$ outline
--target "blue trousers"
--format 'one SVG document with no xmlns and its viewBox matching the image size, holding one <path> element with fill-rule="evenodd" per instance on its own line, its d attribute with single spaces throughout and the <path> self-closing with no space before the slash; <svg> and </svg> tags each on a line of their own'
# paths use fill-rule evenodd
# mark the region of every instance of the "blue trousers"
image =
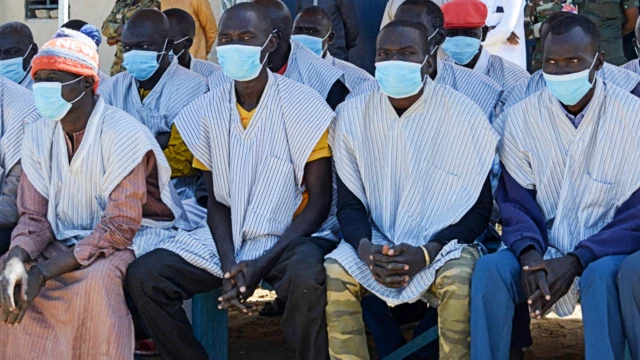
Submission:
<svg viewBox="0 0 640 360">
<path fill-rule="evenodd" d="M 622 264 L 618 276 L 618 283 L 625 333 L 630 352 L 633 359 L 640 360 L 640 251 L 628 257 Z"/>
<path fill-rule="evenodd" d="M 515 255 L 510 250 L 503 250 L 494 254 L 483 257 L 477 263 L 472 280 L 471 313 L 471 359 L 508 360 L 514 310 L 516 304 L 527 302 L 520 281 L 521 272 L 520 265 Z M 580 280 L 582 309 L 584 324 L 586 360 L 623 359 L 625 348 L 625 332 L 622 319 L 628 315 L 622 313 L 618 280 L 619 272 L 623 261 L 629 256 L 619 255 L 605 257 L 590 264 L 584 271 Z M 626 332 L 637 335 L 629 340 L 631 347 L 637 349 L 639 324 L 636 317 L 635 323 L 631 324 L 633 320 L 627 321 L 631 329 Z M 620 277 L 627 281 L 636 283 L 640 281 L 638 275 L 638 261 L 628 266 L 631 272 L 635 271 L 635 279 L 623 271 Z M 627 307 L 635 306 L 635 314 L 638 315 L 638 302 L 628 302 Z"/>
</svg>

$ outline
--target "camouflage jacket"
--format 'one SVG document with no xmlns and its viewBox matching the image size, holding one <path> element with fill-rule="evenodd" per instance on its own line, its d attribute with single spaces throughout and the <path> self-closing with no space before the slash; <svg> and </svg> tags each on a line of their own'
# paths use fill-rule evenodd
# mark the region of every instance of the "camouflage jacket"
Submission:
<svg viewBox="0 0 640 360">
<path fill-rule="evenodd" d="M 139 9 L 150 8 L 160 9 L 160 0 L 117 0 L 109 16 L 104 20 L 102 28 L 102 34 L 109 39 L 110 38 L 114 38 L 120 36 L 116 33 L 116 29 L 121 25 L 124 25 Z M 111 70 L 111 77 L 123 71 L 122 65 L 123 59 L 123 53 L 121 43 L 118 43 L 114 61 Z"/>
<path fill-rule="evenodd" d="M 528 21 L 528 25 L 526 30 L 527 38 L 532 39 L 536 39 L 536 43 L 532 60 L 533 71 L 541 70 L 542 64 L 542 43 L 541 45 L 539 30 L 542 23 L 551 15 L 562 10 L 563 5 L 567 2 L 564 0 L 528 0 L 525 12 L 525 15 Z"/>
</svg>

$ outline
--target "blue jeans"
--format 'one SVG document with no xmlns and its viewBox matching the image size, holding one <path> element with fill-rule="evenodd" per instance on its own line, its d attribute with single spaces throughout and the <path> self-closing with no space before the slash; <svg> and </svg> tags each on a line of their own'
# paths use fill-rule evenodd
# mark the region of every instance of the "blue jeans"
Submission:
<svg viewBox="0 0 640 360">
<path fill-rule="evenodd" d="M 471 359 L 499 360 L 508 358 L 509 352 L 514 311 L 515 306 L 526 301 L 520 278 L 520 265 L 515 255 L 510 250 L 503 250 L 494 254 L 483 257 L 477 263 L 472 280 L 471 313 Z M 623 327 L 623 318 L 617 278 L 622 263 L 629 256 L 619 255 L 604 257 L 590 264 L 584 271 L 580 280 L 582 310 L 583 314 L 586 357 L 587 360 L 624 359 L 625 339 Z"/>
<path fill-rule="evenodd" d="M 622 310 L 625 333 L 630 352 L 633 359 L 640 359 L 640 251 L 628 257 L 622 264 L 618 276 L 618 284 L 620 295 L 620 301 Z"/>
</svg>

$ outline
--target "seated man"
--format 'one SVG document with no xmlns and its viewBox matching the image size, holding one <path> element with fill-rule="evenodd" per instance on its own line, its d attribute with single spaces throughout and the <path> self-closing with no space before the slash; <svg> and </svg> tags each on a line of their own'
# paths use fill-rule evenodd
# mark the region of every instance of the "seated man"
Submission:
<svg viewBox="0 0 640 360">
<path fill-rule="evenodd" d="M 222 287 L 221 307 L 236 307 L 245 312 L 251 311 L 246 302 L 262 280 L 272 285 L 280 299 L 288 303 L 282 318 L 282 331 L 295 350 L 297 359 L 327 359 L 328 351 L 324 307 L 326 303 L 324 256 L 336 247 L 336 239 L 325 223 L 332 201 L 332 172 L 327 130 L 335 116 L 322 97 L 310 88 L 268 71 L 265 60 L 276 49 L 278 40 L 266 9 L 251 3 L 242 3 L 232 7 L 223 14 L 220 23 L 217 52 L 226 80 L 185 108 L 175 122 L 196 159 L 195 165 L 204 169 L 209 194 L 207 223 L 193 232 L 182 232 L 178 237 L 139 259 L 130 266 L 127 277 L 128 289 L 163 359 L 208 359 L 205 350 L 195 337 L 181 304 L 194 295 Z"/>
<path fill-rule="evenodd" d="M 369 292 L 394 306 L 422 300 L 439 307 L 440 358 L 460 359 L 469 357 L 469 301 L 471 274 L 481 251 L 470 244 L 487 229 L 492 207 L 492 195 L 488 177 L 495 153 L 498 138 L 481 109 L 466 97 L 448 87 L 432 81 L 428 76 L 434 67 L 427 32 L 421 24 L 403 20 L 394 20 L 382 30 L 377 38 L 376 77 L 380 86 L 370 93 L 347 101 L 338 109 L 335 131 L 331 136 L 338 179 L 338 217 L 345 239 L 327 258 L 327 320 L 331 358 L 369 359 L 360 301 Z"/>
<path fill-rule="evenodd" d="M 544 38 L 544 77 L 547 87 L 507 110 L 501 117 L 505 127 L 500 152 L 503 169 L 497 198 L 503 214 L 503 241 L 508 248 L 483 258 L 477 263 L 472 282 L 472 355 L 474 359 L 506 359 L 509 355 L 509 343 L 515 304 L 528 302 L 531 317 L 539 319 L 552 309 L 560 316 L 571 315 L 579 296 L 581 300 L 587 359 L 623 359 L 625 347 L 623 319 L 636 320 L 634 335 L 626 338 L 632 348 L 638 349 L 638 317 L 625 314 L 616 282 L 621 263 L 632 253 L 640 250 L 640 151 L 638 147 L 640 100 L 621 88 L 611 85 L 595 75 L 604 65 L 604 54 L 600 50 L 599 28 L 584 16 L 572 15 L 552 24 Z"/>
<path fill-rule="evenodd" d="M 133 327 L 123 293 L 124 274 L 129 263 L 159 242 L 172 238 L 177 231 L 175 227 L 185 223 L 178 198 L 170 183 L 170 169 L 162 152 L 149 130 L 125 112 L 109 106 L 95 94 L 99 83 L 97 50 L 93 41 L 81 33 L 61 28 L 33 60 L 31 73 L 35 81 L 33 89 L 37 109 L 42 118 L 25 128 L 22 163 L 24 170 L 20 183 L 20 219 L 14 232 L 10 252 L 2 259 L 3 269 L 0 278 L 0 303 L 2 314 L 0 332 L 0 358 L 49 359 L 131 359 L 133 355 Z"/>
<path fill-rule="evenodd" d="M 311 6 L 301 10 L 294 22 L 292 40 L 298 42 L 345 73 L 341 78 L 342 82 L 346 85 L 350 92 L 349 96 L 352 97 L 359 95 L 358 91 L 366 87 L 367 84 L 375 87 L 375 80 L 369 73 L 346 61 L 335 58 L 329 53 L 328 48 L 335 38 L 335 34 L 332 29 L 332 18 L 328 11 L 318 6 Z"/>
<path fill-rule="evenodd" d="M 492 118 L 502 92 L 501 85 L 485 75 L 454 64 L 450 62 L 439 60 L 436 53 L 438 47 L 445 41 L 446 37 L 444 30 L 444 18 L 440 7 L 430 0 L 407 0 L 396 10 L 395 19 L 406 20 L 421 23 L 427 29 L 431 48 L 429 56 L 434 63 L 433 71 L 429 74 L 431 79 L 440 84 L 447 85 L 473 100 L 477 105 L 481 107 L 489 119 Z"/>
<path fill-rule="evenodd" d="M 621 68 L 628 70 L 640 75 L 640 59 L 635 59 L 621 66 Z M 635 33 L 636 37 L 633 44 L 636 54 L 640 54 L 640 42 L 638 41 L 640 38 L 640 19 L 636 23 Z"/>
<path fill-rule="evenodd" d="M 502 112 L 528 97 L 544 89 L 547 86 L 541 69 L 532 75 L 528 80 L 521 81 L 507 90 L 503 96 L 500 105 Z M 605 63 L 602 68 L 596 73 L 598 77 L 606 82 L 619 87 L 628 92 L 640 97 L 640 75 L 620 67 Z M 578 15 L 567 12 L 559 12 L 551 15 L 547 19 L 541 26 L 540 31 L 541 43 L 544 52 L 545 39 L 552 24 L 560 20 L 564 21 L 565 17 L 569 18 Z M 504 124 L 497 122 L 495 126 L 497 131 L 501 134 Z"/>
<path fill-rule="evenodd" d="M 23 125 L 32 123 L 38 119 L 39 115 L 36 110 L 31 92 L 11 81 L 0 76 L 0 126 L 3 130 L 0 142 L 0 256 L 8 251 L 11 240 L 11 234 L 18 221 L 17 195 L 22 168 L 20 162 L 23 137 Z"/>
<path fill-rule="evenodd" d="M 488 12 L 486 4 L 479 0 L 452 0 L 441 7 L 444 17 L 444 27 L 447 37 L 442 46 L 449 56 L 446 60 L 488 76 L 499 84 L 504 91 L 523 79 L 528 79 L 530 75 L 521 67 L 499 56 L 490 54 L 482 45 L 489 29 L 485 24 Z"/>
<path fill-rule="evenodd" d="M 191 54 L 190 51 L 193 44 L 196 32 L 196 24 L 192 16 L 187 12 L 178 8 L 174 8 L 163 11 L 169 22 L 170 32 L 170 38 L 173 39 L 173 46 L 171 51 L 171 55 L 178 59 L 179 64 L 185 68 L 194 72 L 205 78 L 211 76 L 220 70 L 220 66 L 211 62 L 194 58 Z"/>
<path fill-rule="evenodd" d="M 292 25 L 292 17 L 286 5 L 281 0 L 253 0 L 252 2 L 264 8 L 269 12 L 271 20 L 275 27 L 274 34 L 278 39 L 278 46 L 267 58 L 268 68 L 273 72 L 310 87 L 319 93 L 333 110 L 349 96 L 349 90 L 341 80 L 343 73 L 340 69 L 321 59 L 301 44 L 295 41 L 291 41 Z"/>
<path fill-rule="evenodd" d="M 22 85 L 26 89 L 31 90 L 33 84 L 33 80 L 29 74 L 31 67 L 31 61 L 38 51 L 38 46 L 34 41 L 32 33 L 29 27 L 23 23 L 15 22 L 10 22 L 0 25 L 0 77 L 4 77 L 15 83 Z"/>
<path fill-rule="evenodd" d="M 141 9 L 136 12 L 125 25 L 122 35 L 122 47 L 124 51 L 124 65 L 128 71 L 114 76 L 106 87 L 101 90 L 101 95 L 107 104 L 114 106 L 125 111 L 149 128 L 160 144 L 171 167 L 174 184 L 182 200 L 193 198 L 197 180 L 197 170 L 192 168 L 193 156 L 182 140 L 174 124 L 175 117 L 188 104 L 208 90 L 205 79 L 179 65 L 178 61 L 169 62 L 169 54 L 174 43 L 170 36 L 168 19 L 161 11 L 153 9 Z"/>
</svg>

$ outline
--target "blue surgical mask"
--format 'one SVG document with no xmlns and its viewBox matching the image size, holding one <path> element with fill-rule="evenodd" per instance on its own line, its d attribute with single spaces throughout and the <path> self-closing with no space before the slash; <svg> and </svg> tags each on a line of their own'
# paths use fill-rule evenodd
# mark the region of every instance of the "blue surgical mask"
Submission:
<svg viewBox="0 0 640 360">
<path fill-rule="evenodd" d="M 428 57 L 421 64 L 410 62 L 393 60 L 389 61 L 379 62 L 375 64 L 376 70 L 375 77 L 378 82 L 383 93 L 393 98 L 400 99 L 409 97 L 418 93 L 423 87 L 426 76 L 423 78 L 421 70 Z"/>
<path fill-rule="evenodd" d="M 575 73 L 563 75 L 555 75 L 543 73 L 543 75 L 549 90 L 560 102 L 568 106 L 572 106 L 578 103 L 590 90 L 592 88 L 595 81 L 595 76 L 593 82 L 589 81 L 590 72 L 594 65 L 597 59 L 597 53 L 589 69 Z"/>
<path fill-rule="evenodd" d="M 442 46 L 448 55 L 453 59 L 456 64 L 463 65 L 467 65 L 479 51 L 481 42 L 481 40 L 477 38 L 462 36 L 457 36 L 455 37 L 447 37 Z"/>
<path fill-rule="evenodd" d="M 267 44 L 271 37 L 271 34 L 262 47 L 242 45 L 223 45 L 216 48 L 220 66 L 226 75 L 237 81 L 249 81 L 255 79 L 260 73 L 264 64 L 267 60 L 268 54 L 262 62 L 260 60 L 262 50 Z"/>
<path fill-rule="evenodd" d="M 331 30 L 324 38 L 320 38 L 312 36 L 306 35 L 291 35 L 291 39 L 298 42 L 311 51 L 317 55 L 322 57 L 323 54 L 326 49 L 323 45 L 324 40 L 331 34 Z"/>
<path fill-rule="evenodd" d="M 16 83 L 20 83 L 25 77 L 27 72 L 23 68 L 23 63 L 24 59 L 30 51 L 33 45 L 31 45 L 27 51 L 24 56 L 5 60 L 0 61 L 0 76 L 4 77 Z"/>
<path fill-rule="evenodd" d="M 66 83 L 54 82 L 45 82 L 35 83 L 33 86 L 33 93 L 36 107 L 41 116 L 51 120 L 60 121 L 69 111 L 74 103 L 81 99 L 85 93 L 84 91 L 78 98 L 71 102 L 66 101 L 62 96 L 62 86 L 70 84 L 80 80 L 84 77 L 79 77 L 79 78 Z"/>
<path fill-rule="evenodd" d="M 133 50 L 124 54 L 123 59 L 123 65 L 134 78 L 140 81 L 144 81 L 150 78 L 156 72 L 165 53 L 164 49 L 166 48 L 167 41 L 166 39 L 162 52 L 149 51 L 143 50 Z M 162 56 L 158 59 L 157 55 L 161 55 Z"/>
</svg>

